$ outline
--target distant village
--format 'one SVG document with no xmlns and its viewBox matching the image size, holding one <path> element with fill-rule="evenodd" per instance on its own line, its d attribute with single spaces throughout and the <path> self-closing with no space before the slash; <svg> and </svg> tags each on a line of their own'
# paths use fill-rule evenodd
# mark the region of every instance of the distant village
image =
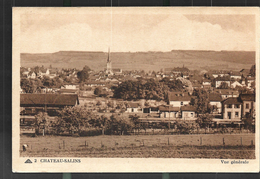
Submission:
<svg viewBox="0 0 260 179">
<path fill-rule="evenodd" d="M 59 116 L 59 110 L 69 107 L 81 106 L 88 111 L 100 115 L 122 114 L 126 115 L 137 116 L 139 123 L 146 124 L 152 128 L 153 125 L 159 123 L 166 127 L 173 128 L 176 121 L 187 121 L 200 124 L 208 120 L 205 114 L 210 115 L 208 125 L 213 127 L 219 125 L 234 126 L 238 127 L 249 125 L 246 121 L 250 118 L 250 125 L 254 126 L 255 114 L 255 66 L 253 63 L 251 69 L 242 69 L 238 71 L 224 70 L 189 70 L 185 65 L 177 67 L 173 64 L 171 68 L 166 68 L 159 71 L 146 71 L 140 70 L 124 71 L 121 69 L 116 69 L 112 67 L 112 61 L 108 55 L 106 67 L 103 71 L 95 71 L 95 69 L 90 69 L 87 65 L 81 69 L 62 69 L 40 66 L 30 68 L 24 67 L 20 67 L 20 113 L 21 125 L 27 125 L 30 120 L 34 119 L 37 114 L 44 112 L 52 117 Z M 198 122 L 198 118 L 203 121 Z"/>
</svg>

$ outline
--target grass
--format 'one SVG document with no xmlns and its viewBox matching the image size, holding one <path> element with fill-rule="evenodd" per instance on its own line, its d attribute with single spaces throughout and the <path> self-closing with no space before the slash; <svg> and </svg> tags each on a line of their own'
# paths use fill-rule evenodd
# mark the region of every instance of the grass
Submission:
<svg viewBox="0 0 260 179">
<path fill-rule="evenodd" d="M 21 136 L 21 144 L 28 144 L 29 148 L 24 152 L 21 151 L 21 156 L 38 157 L 111 157 L 111 158 L 115 157 L 140 158 L 144 157 L 165 158 L 222 158 L 229 159 L 227 158 L 242 159 L 251 159 L 255 158 L 255 148 L 251 144 L 251 140 L 255 145 L 255 134 L 239 134 L 233 135 L 227 134 L 217 135 L 148 135 L 116 136 L 105 136 L 83 137 L 46 136 L 44 137 L 40 136 L 34 137 Z M 223 137 L 224 139 L 225 147 L 223 144 Z M 241 137 L 242 139 L 242 146 L 241 143 Z"/>
</svg>

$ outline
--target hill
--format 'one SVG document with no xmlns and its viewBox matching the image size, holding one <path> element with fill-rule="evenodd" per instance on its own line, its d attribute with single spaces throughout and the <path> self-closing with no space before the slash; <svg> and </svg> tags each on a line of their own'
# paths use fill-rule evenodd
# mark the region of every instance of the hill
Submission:
<svg viewBox="0 0 260 179">
<path fill-rule="evenodd" d="M 120 68 L 124 70 L 143 70 L 148 71 L 153 70 L 158 71 L 163 68 L 171 68 L 185 65 L 187 67 L 192 70 L 197 69 L 223 69 L 239 70 L 243 68 L 250 68 L 255 62 L 255 52 L 251 51 L 203 51 L 181 50 L 175 50 L 168 52 L 112 52 L 110 55 L 110 59 L 112 60 L 112 64 L 113 68 Z M 103 52 L 98 52 L 70 51 L 58 51 L 60 52 L 50 53 L 35 54 L 25 53 L 21 53 L 21 66 L 28 67 L 36 66 L 36 65 L 40 66 L 44 65 L 44 66 L 48 67 L 51 63 L 52 67 L 63 68 L 74 68 L 81 69 L 87 64 L 91 69 L 96 70 L 102 70 L 106 67 L 107 53 Z"/>
</svg>

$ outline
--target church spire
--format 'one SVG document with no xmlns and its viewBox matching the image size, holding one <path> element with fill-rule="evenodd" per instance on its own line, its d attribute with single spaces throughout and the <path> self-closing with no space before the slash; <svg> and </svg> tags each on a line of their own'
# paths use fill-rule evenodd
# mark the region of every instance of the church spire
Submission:
<svg viewBox="0 0 260 179">
<path fill-rule="evenodd" d="M 107 62 L 110 62 L 110 57 L 109 59 L 110 51 L 110 46 L 108 49 L 108 55 Z"/>
</svg>

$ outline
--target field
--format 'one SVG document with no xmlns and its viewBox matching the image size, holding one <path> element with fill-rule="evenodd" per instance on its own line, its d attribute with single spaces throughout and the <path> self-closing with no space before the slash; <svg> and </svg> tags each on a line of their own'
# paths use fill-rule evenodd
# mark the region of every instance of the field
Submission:
<svg viewBox="0 0 260 179">
<path fill-rule="evenodd" d="M 118 136 L 105 136 L 83 137 L 50 136 L 29 137 L 22 134 L 20 144 L 20 153 L 22 157 L 105 157 L 136 158 L 145 158 L 149 157 L 156 158 L 210 158 L 233 159 L 251 159 L 255 158 L 255 134 L 231 134 L 211 135 L 140 135 Z M 23 143 L 29 145 L 26 151 L 22 151 L 22 147 Z"/>
</svg>

